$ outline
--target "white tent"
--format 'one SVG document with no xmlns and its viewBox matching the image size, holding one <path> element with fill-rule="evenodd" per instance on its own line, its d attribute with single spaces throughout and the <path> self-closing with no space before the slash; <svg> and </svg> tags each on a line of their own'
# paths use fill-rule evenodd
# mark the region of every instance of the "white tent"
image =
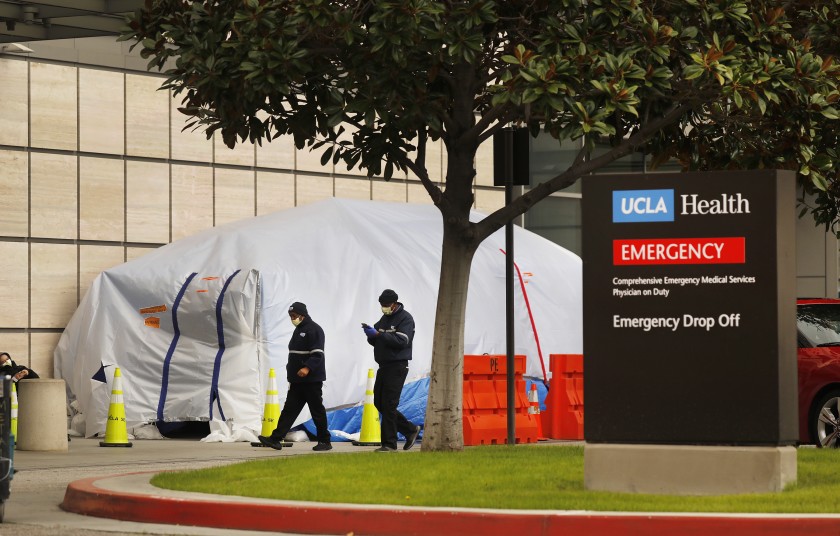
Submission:
<svg viewBox="0 0 840 536">
<path fill-rule="evenodd" d="M 323 398 L 328 409 L 363 404 L 368 369 L 377 368 L 359 323 L 374 323 L 381 315 L 377 298 L 384 288 L 393 288 L 415 320 L 417 328 L 408 382 L 429 376 L 440 265 L 441 215 L 434 206 L 330 198 L 317 203 L 220 226 L 177 241 L 98 275 L 73 316 L 54 353 L 55 376 L 66 380 L 70 400 L 85 417 L 85 436 L 105 433 L 114 367 L 121 369 L 126 417 L 129 428 L 147 422 L 209 421 L 221 423 L 231 437 L 243 439 L 259 433 L 269 369 L 276 369 L 281 405 L 286 388 L 285 369 L 288 341 L 293 329 L 286 312 L 292 301 L 306 302 L 311 317 L 325 329 L 327 374 Z M 575 255 L 533 233 L 515 227 L 515 260 L 522 278 L 516 285 L 516 352 L 528 356 L 527 375 L 542 377 L 536 332 L 546 369 L 550 353 L 582 353 L 581 260 Z M 501 230 L 485 241 L 473 259 L 465 331 L 465 353 L 505 354 L 505 275 L 504 234 Z M 310 419 L 305 410 L 297 422 Z M 484 216 L 473 212 L 475 222 Z"/>
</svg>

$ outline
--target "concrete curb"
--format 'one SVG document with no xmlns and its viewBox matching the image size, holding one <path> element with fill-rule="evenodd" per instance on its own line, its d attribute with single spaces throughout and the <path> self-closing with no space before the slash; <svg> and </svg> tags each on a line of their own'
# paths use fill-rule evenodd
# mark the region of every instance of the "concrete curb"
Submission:
<svg viewBox="0 0 840 536">
<path fill-rule="evenodd" d="M 66 511 L 85 515 L 137 522 L 276 532 L 386 536 L 450 536 L 476 534 L 484 536 L 585 534 L 589 536 L 610 535 L 715 535 L 736 533 L 740 536 L 795 535 L 806 534 L 810 536 L 837 535 L 840 531 L 840 515 L 761 515 L 614 513 L 542 510 L 536 511 L 476 509 L 468 508 L 433 508 L 340 504 L 269 500 L 170 491 L 152 487 L 149 481 L 155 472 L 83 479 L 68 484 L 61 508 Z"/>
</svg>

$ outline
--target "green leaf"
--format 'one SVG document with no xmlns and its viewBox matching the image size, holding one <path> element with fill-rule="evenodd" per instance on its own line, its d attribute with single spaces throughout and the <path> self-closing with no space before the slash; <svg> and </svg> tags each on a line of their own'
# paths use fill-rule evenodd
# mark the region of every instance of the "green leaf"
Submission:
<svg viewBox="0 0 840 536">
<path fill-rule="evenodd" d="M 538 80 L 539 79 L 535 77 L 526 71 L 522 69 L 519 73 L 520 77 L 524 79 L 529 82 L 537 82 Z"/>
<path fill-rule="evenodd" d="M 840 119 L 840 116 L 835 108 L 826 108 L 822 110 L 821 109 L 821 114 L 828 119 L 835 120 Z"/>
<path fill-rule="evenodd" d="M 811 159 L 810 163 L 812 167 L 816 167 L 821 171 L 827 171 L 833 167 L 834 163 L 833 159 L 825 153 L 821 153 L 816 155 Z"/>
<path fill-rule="evenodd" d="M 683 70 L 683 76 L 686 80 L 690 80 L 695 79 L 699 77 L 705 73 L 705 68 L 701 66 L 697 65 L 688 65 Z"/>
<path fill-rule="evenodd" d="M 320 162 L 322 166 L 326 166 L 330 159 L 333 153 L 333 148 L 334 147 L 330 146 L 324 152 L 321 157 Z"/>
</svg>

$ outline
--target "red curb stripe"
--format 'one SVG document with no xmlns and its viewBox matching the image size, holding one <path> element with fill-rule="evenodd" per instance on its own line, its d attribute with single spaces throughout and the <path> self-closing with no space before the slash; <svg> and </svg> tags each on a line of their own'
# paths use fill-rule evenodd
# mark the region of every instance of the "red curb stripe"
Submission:
<svg viewBox="0 0 840 536">
<path fill-rule="evenodd" d="M 73 482 L 68 485 L 61 507 L 66 511 L 91 516 L 147 523 L 200 526 L 228 529 L 325 534 L 345 534 L 352 532 L 359 536 L 454 536 L 480 534 L 484 536 L 507 536 L 514 534 L 533 536 L 565 535 L 610 536 L 620 535 L 669 536 L 677 534 L 685 536 L 702 536 L 734 533 L 740 536 L 791 536 L 805 534 L 812 536 L 837 536 L 840 532 L 840 517 L 774 517 L 711 515 L 630 515 L 582 514 L 559 512 L 529 512 L 518 513 L 468 510 L 375 508 L 364 505 L 345 506 L 320 503 L 294 504 L 277 503 L 268 504 L 246 503 L 221 500 L 212 501 L 117 492 L 96 487 L 94 483 L 104 477 L 94 477 Z"/>
</svg>

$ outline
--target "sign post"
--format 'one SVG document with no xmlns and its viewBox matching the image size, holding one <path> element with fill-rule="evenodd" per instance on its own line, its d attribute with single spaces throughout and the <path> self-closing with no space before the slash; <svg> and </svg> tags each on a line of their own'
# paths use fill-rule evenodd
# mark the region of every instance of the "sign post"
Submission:
<svg viewBox="0 0 840 536">
<path fill-rule="evenodd" d="M 494 159 L 494 186 L 505 186 L 505 204 L 510 205 L 513 199 L 512 189 L 514 185 L 527 185 L 529 180 L 529 141 L 527 129 L 506 127 L 493 136 Z M 515 444 L 515 389 L 514 370 L 515 358 L 514 307 L 514 240 L 513 221 L 508 221 L 505 226 L 505 247 L 506 329 L 507 387 L 506 392 L 507 410 L 506 414 L 507 432 L 507 444 L 511 445 Z"/>
<path fill-rule="evenodd" d="M 796 479 L 795 442 L 797 437 L 795 315 L 795 178 L 793 172 L 771 171 L 594 176 L 583 179 L 584 340 L 586 409 L 585 430 L 585 482 L 588 489 L 658 493 L 729 493 L 777 491 Z"/>
</svg>

